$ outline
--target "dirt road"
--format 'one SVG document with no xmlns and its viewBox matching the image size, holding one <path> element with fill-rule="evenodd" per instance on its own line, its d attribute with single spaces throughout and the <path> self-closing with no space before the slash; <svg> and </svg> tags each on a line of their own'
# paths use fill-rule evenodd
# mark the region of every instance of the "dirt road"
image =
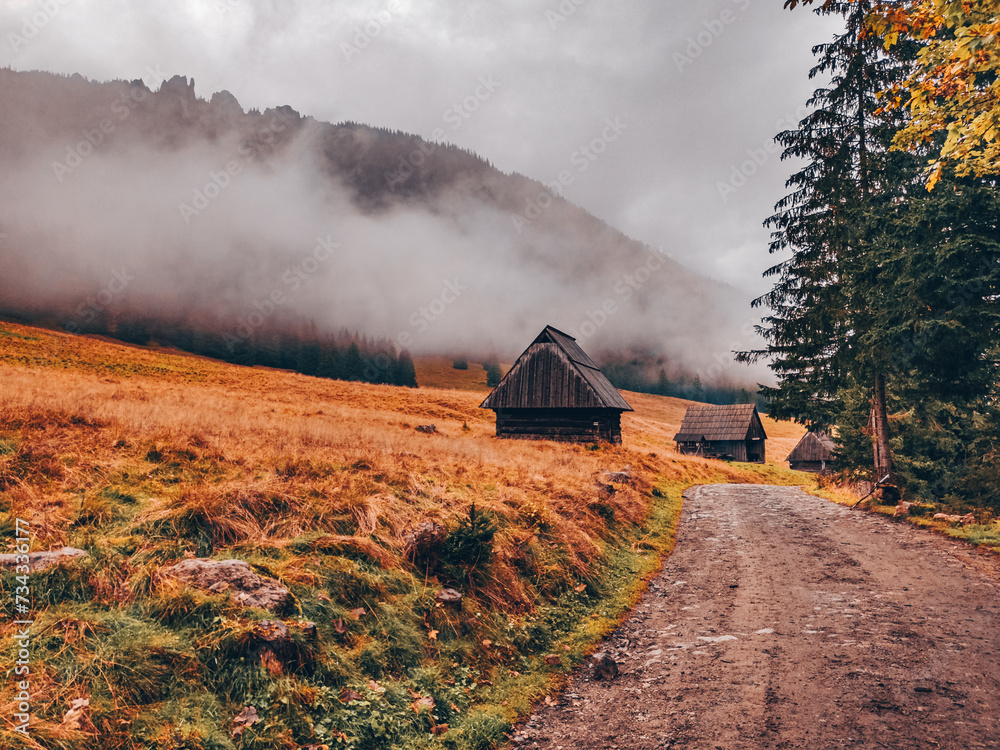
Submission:
<svg viewBox="0 0 1000 750">
<path fill-rule="evenodd" d="M 928 748 L 1000 748 L 1000 607 L 997 558 L 931 533 L 812 497 L 797 489 L 764 486 L 720 485 L 697 488 L 687 494 L 676 549 L 634 615 L 606 642 L 605 651 L 618 661 L 621 676 L 611 681 L 595 680 L 591 669 L 583 669 L 554 706 L 543 707 L 516 734 L 512 747 L 575 750 L 585 748 L 810 749 L 855 748 L 921 750 Z"/>
</svg>

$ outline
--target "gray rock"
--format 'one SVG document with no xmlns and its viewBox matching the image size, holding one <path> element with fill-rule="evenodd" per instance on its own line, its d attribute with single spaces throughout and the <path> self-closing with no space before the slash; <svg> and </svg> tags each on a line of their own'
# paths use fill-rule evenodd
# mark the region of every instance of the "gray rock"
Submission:
<svg viewBox="0 0 1000 750">
<path fill-rule="evenodd" d="M 30 572 L 34 573 L 46 569 L 64 561 L 85 557 L 89 554 L 84 551 L 76 548 L 64 547 L 60 549 L 41 552 L 32 552 L 28 554 L 28 563 Z M 15 554 L 0 554 L 0 568 L 15 568 L 19 563 L 18 558 L 23 556 Z"/>
<path fill-rule="evenodd" d="M 292 597 L 288 588 L 275 579 L 262 577 L 253 572 L 249 564 L 240 560 L 215 560 L 194 558 L 185 560 L 162 570 L 161 574 L 185 582 L 193 587 L 213 593 L 231 592 L 233 601 L 241 606 L 261 608 L 274 612 L 282 611 L 292 603 Z"/>
<path fill-rule="evenodd" d="M 460 602 L 462 598 L 462 594 L 453 588 L 444 588 L 437 592 L 436 597 L 437 601 L 448 604 L 456 604 Z"/>
<path fill-rule="evenodd" d="M 632 482 L 633 478 L 630 465 L 627 465 L 619 471 L 615 472 L 607 471 L 603 472 L 603 481 L 611 483 L 627 483 Z"/>
</svg>

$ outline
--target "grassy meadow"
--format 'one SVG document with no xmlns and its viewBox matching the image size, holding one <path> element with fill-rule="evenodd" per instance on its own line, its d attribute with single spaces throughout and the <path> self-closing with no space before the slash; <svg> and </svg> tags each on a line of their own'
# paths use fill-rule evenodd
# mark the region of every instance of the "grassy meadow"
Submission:
<svg viewBox="0 0 1000 750">
<path fill-rule="evenodd" d="M 19 700 L 9 655 L 0 692 L 0 746 L 7 748 L 185 748 L 489 748 L 501 745 L 512 724 L 559 686 L 563 678 L 627 612 L 672 546 L 683 488 L 705 482 L 761 482 L 814 485 L 812 476 L 788 471 L 781 461 L 802 434 L 801 428 L 764 419 L 770 459 L 764 467 L 678 457 L 671 444 L 687 401 L 625 392 L 636 411 L 623 417 L 624 446 L 496 440 L 492 413 L 477 407 L 488 391 L 480 364 L 458 372 L 445 359 L 417 361 L 419 390 L 324 380 L 281 371 L 243 368 L 174 352 L 0 322 L 0 540 L 12 552 L 15 518 L 30 522 L 32 550 L 71 546 L 87 550 L 89 557 L 31 574 L 31 728 L 25 735 L 10 723 Z M 192 590 L 159 574 L 166 565 L 192 557 L 237 558 L 290 588 L 295 604 L 280 614 L 240 607 L 226 594 Z M 406 537 L 420 524 L 439 524 L 446 532 L 438 549 L 424 555 L 408 552 Z M 0 612 L 0 654 L 16 654 L 13 610 Z M 285 623 L 290 639 L 277 650 L 266 648 L 266 621 Z M 435 596 L 446 586 L 463 594 L 459 604 L 442 604 Z M 6 570 L 0 584 L 8 602 L 20 583 Z M 602 473 L 627 468 L 632 478 L 610 484 Z M 235 720 L 250 706 L 258 711 L 255 723 Z M 434 435 L 415 430 L 434 423 Z"/>
</svg>

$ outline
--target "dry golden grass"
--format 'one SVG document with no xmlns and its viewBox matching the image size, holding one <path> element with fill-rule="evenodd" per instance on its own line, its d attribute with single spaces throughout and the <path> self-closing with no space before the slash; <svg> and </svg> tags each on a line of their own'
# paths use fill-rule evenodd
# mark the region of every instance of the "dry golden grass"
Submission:
<svg viewBox="0 0 1000 750">
<path fill-rule="evenodd" d="M 624 417 L 624 446 L 589 450 L 582 445 L 496 440 L 492 412 L 478 408 L 484 391 L 472 388 L 482 369 L 472 362 L 468 371 L 453 370 L 450 361 L 433 360 L 421 368 L 424 379 L 453 382 L 464 389 L 412 389 L 317 379 L 283 371 L 238 367 L 201 358 L 4 323 L 0 331 L 0 425 L 19 442 L 20 450 L 0 456 L 0 477 L 13 511 L 30 516 L 40 546 L 66 544 L 71 527 L 103 521 L 113 511 L 92 496 L 107 484 L 133 486 L 141 501 L 135 524 L 154 523 L 173 516 L 196 513 L 213 520 L 216 545 L 223 548 L 256 538 L 278 545 L 309 531 L 357 536 L 362 547 L 376 538 L 385 550 L 398 549 L 405 531 L 419 521 L 442 522 L 464 512 L 473 501 L 510 520 L 543 515 L 569 547 L 571 565 L 580 574 L 597 554 L 607 521 L 591 506 L 610 505 L 618 517 L 638 521 L 648 512 L 647 490 L 657 478 L 724 476 L 732 481 L 757 481 L 761 476 L 716 462 L 676 456 L 671 441 L 689 401 L 634 393 L 624 394 L 637 411 Z M 629 465 L 636 474 L 636 484 L 606 497 L 597 480 L 601 472 Z M 803 430 L 766 421 L 768 433 L 782 435 L 768 445 L 772 463 L 796 442 Z M 163 482 L 150 455 L 181 462 L 194 473 Z M 254 498 L 288 498 L 281 507 L 256 507 Z M 437 434 L 421 434 L 414 429 L 424 423 L 436 424 Z M 514 547 L 525 540 L 506 539 Z"/>
<path fill-rule="evenodd" d="M 755 468 L 676 455 L 672 441 L 688 401 L 626 393 L 636 412 L 625 416 L 623 446 L 594 446 L 495 439 L 493 412 L 477 408 L 485 394 L 485 373 L 477 363 L 459 372 L 446 360 L 417 362 L 419 382 L 451 386 L 414 389 L 324 380 L 282 371 L 239 367 L 187 355 L 0 323 L 0 512 L 0 525 L 14 516 L 30 520 L 35 549 L 71 544 L 91 550 L 91 562 L 53 577 L 78 586 L 51 592 L 53 607 L 38 614 L 44 618 L 126 618 L 144 611 L 141 627 L 168 639 L 167 614 L 200 606 L 205 597 L 175 590 L 157 571 L 184 555 L 239 556 L 294 589 L 302 607 L 327 630 L 331 664 L 346 663 L 361 675 L 362 654 L 378 631 L 340 643 L 334 626 L 360 603 L 338 581 L 366 587 L 368 608 L 397 607 L 396 627 L 414 627 L 415 659 L 446 665 L 444 628 L 454 629 L 447 653 L 486 669 L 513 653 L 507 625 L 525 625 L 541 608 L 597 585 L 595 598 L 608 613 L 577 612 L 585 625 L 575 649 L 597 641 L 635 598 L 669 543 L 644 538 L 674 528 L 681 487 L 704 481 L 807 483 L 810 478 L 771 466 Z M 492 562 L 478 579 L 430 580 L 406 556 L 405 537 L 420 522 L 436 522 L 453 531 L 474 503 L 498 519 Z M 41 726 L 55 738 L 66 702 L 105 680 L 98 674 L 62 689 L 45 684 Z M 135 718 L 144 711 L 122 686 L 104 697 L 94 716 Z M 230 619 L 245 631 L 253 622 L 223 617 L 220 623 L 192 627 L 202 640 L 182 658 L 194 659 L 207 643 L 228 639 Z M 525 707 L 547 689 L 542 669 L 499 694 Z M 460 612 L 435 608 L 432 589 L 453 581 L 466 594 Z M 104 728 L 90 747 L 130 748 L 127 732 Z M 793 444 L 802 430 L 767 422 L 767 432 Z M 601 473 L 631 467 L 633 481 L 608 486 Z M 8 645 L 13 631 L 8 613 L 0 613 L 0 643 Z M 65 653 L 59 668 L 74 674 L 83 656 Z M 431 600 L 423 614 L 413 614 L 421 597 Z M 415 431 L 420 424 L 435 424 L 436 435 Z M 147 649 L 149 663 L 158 665 L 159 651 Z M 383 579 L 400 588 L 391 594 L 381 588 Z M 88 637 L 88 643 L 109 641 L 108 634 Z"/>
<path fill-rule="evenodd" d="M 478 408 L 482 396 L 470 391 L 402 388 L 323 380 L 285 372 L 234 367 L 206 360 L 16 326 L 5 326 L 8 335 L 0 339 L 4 362 L 0 367 L 0 424 L 19 441 L 20 450 L 0 457 L 0 476 L 14 512 L 31 519 L 39 546 L 64 545 L 94 492 L 127 476 L 142 499 L 135 527 L 195 513 L 211 520 L 218 549 L 253 539 L 280 544 L 309 531 L 354 535 L 370 548 L 373 535 L 385 549 L 398 548 L 404 532 L 418 521 L 444 521 L 465 511 L 473 501 L 510 519 L 542 513 L 569 545 L 571 565 L 581 573 L 598 552 L 605 521 L 588 506 L 603 501 L 595 477 L 630 463 L 637 472 L 636 486 L 622 488 L 611 501 L 620 517 L 640 520 L 647 511 L 646 491 L 656 472 L 646 459 L 623 447 L 590 452 L 582 446 L 502 441 L 493 438 L 492 413 Z M 179 460 L 196 473 L 171 485 L 159 482 L 148 458 L 154 451 L 160 463 Z M 427 435 L 414 430 L 421 423 L 434 423 L 439 434 Z M 197 477 L 198 463 L 207 465 L 210 476 Z"/>
<path fill-rule="evenodd" d="M 453 367 L 454 358 L 434 357 L 422 357 L 415 360 L 415 366 L 418 385 L 422 388 L 432 388 L 475 391 L 481 393 L 485 396 L 491 390 L 486 384 L 486 373 L 481 363 L 469 361 L 467 370 L 458 370 Z M 501 367 L 505 372 L 507 367 Z"/>
<path fill-rule="evenodd" d="M 192 442 L 231 464 L 273 471 L 283 462 L 307 460 L 345 467 L 361 462 L 370 465 L 360 476 L 381 476 L 417 486 L 428 486 L 435 502 L 424 510 L 446 512 L 496 483 L 495 503 L 504 503 L 506 497 L 590 492 L 596 472 L 632 464 L 648 480 L 665 465 L 651 456 L 673 462 L 672 438 L 690 401 L 635 393 L 624 394 L 636 411 L 624 417 L 625 446 L 594 452 L 579 446 L 541 442 L 497 441 L 493 436 L 493 413 L 478 408 L 485 387 L 477 386 L 482 369 L 472 362 L 468 371 L 454 370 L 448 360 L 427 360 L 418 366 L 422 381 L 449 381 L 460 389 L 411 389 L 316 379 L 288 372 L 236 367 L 206 359 L 9 324 L 0 326 L 0 421 L 32 431 L 31 451 L 56 463 L 48 490 L 57 495 L 62 486 L 76 483 L 94 469 L 109 474 L 137 456 L 122 447 L 155 442 L 185 447 Z M 764 417 L 770 463 L 778 465 L 804 431 L 799 426 L 776 423 Z M 436 424 L 438 435 L 418 434 L 414 428 L 423 422 Z M 386 483 L 368 479 L 372 495 L 387 491 Z M 74 425 L 67 416 L 86 423 Z"/>
<path fill-rule="evenodd" d="M 0 483 L 13 511 L 31 519 L 39 546 L 65 545 L 73 528 L 105 521 L 114 508 L 94 495 L 107 485 L 124 486 L 141 500 L 135 528 L 176 516 L 199 514 L 212 526 L 217 549 L 255 540 L 280 545 L 308 531 L 355 537 L 370 550 L 373 538 L 386 551 L 372 556 L 397 555 L 404 534 L 418 521 L 444 522 L 465 511 L 473 501 L 511 520 L 542 516 L 568 546 L 571 567 L 581 576 L 598 553 L 608 523 L 595 507 L 608 504 L 619 518 L 640 521 L 649 510 L 647 491 L 658 478 L 728 477 L 731 481 L 758 481 L 761 476 L 716 462 L 677 456 L 671 442 L 689 401 L 627 392 L 635 412 L 624 416 L 624 445 L 591 450 L 582 445 L 496 440 L 492 412 L 478 408 L 483 392 L 470 386 L 483 370 L 473 362 L 468 371 L 454 370 L 448 360 L 427 361 L 423 376 L 462 385 L 463 389 L 412 389 L 317 379 L 283 371 L 238 367 L 196 357 L 9 324 L 0 326 L 0 424 L 21 448 L 0 456 Z M 635 472 L 636 482 L 608 497 L 598 480 L 601 472 L 627 466 Z M 772 464 L 803 431 L 766 420 L 768 433 L 783 435 L 768 445 Z M 172 462 L 187 466 L 190 475 L 161 482 L 159 464 Z M 415 427 L 434 423 L 438 434 L 420 434 Z M 511 537 L 506 554 L 527 540 Z M 511 528 L 532 527 L 517 520 Z"/>
</svg>

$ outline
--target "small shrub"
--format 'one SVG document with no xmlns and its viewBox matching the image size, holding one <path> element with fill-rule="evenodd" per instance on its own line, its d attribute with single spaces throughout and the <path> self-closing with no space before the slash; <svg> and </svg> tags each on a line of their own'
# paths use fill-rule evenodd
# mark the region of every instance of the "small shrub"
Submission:
<svg viewBox="0 0 1000 750">
<path fill-rule="evenodd" d="M 468 366 L 469 367 L 467 358 L 463 357 L 458 357 L 453 362 L 453 369 L 460 370 L 468 370 Z"/>
<path fill-rule="evenodd" d="M 460 521 L 458 526 L 450 530 L 445 539 L 442 550 L 442 560 L 447 564 L 464 567 L 469 571 L 488 566 L 492 558 L 492 542 L 497 530 L 494 513 L 487 511 L 480 511 L 473 502 L 470 508 L 468 516 Z"/>
</svg>

